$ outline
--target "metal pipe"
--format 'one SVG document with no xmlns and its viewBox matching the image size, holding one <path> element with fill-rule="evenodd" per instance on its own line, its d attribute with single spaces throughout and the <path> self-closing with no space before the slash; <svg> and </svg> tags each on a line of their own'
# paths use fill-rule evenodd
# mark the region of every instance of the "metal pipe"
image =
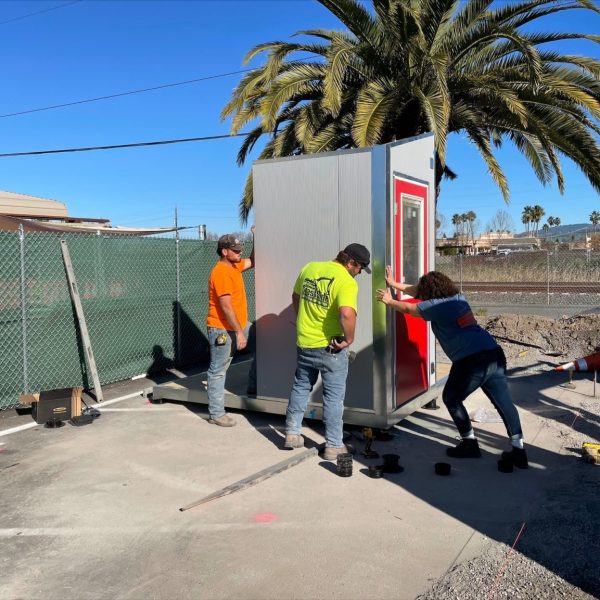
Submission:
<svg viewBox="0 0 600 600">
<path fill-rule="evenodd" d="M 22 332 L 22 357 L 23 393 L 29 393 L 28 372 L 27 347 L 27 289 L 25 263 L 25 234 L 23 226 L 19 225 L 20 260 L 21 274 L 21 310 Z"/>
<path fill-rule="evenodd" d="M 176 250 L 176 324 L 177 338 L 175 351 L 176 353 L 176 362 L 179 367 L 181 359 L 181 308 L 180 285 L 180 239 L 178 225 L 178 221 L 177 208 L 175 208 L 175 222 L 176 234 L 175 238 Z"/>
</svg>

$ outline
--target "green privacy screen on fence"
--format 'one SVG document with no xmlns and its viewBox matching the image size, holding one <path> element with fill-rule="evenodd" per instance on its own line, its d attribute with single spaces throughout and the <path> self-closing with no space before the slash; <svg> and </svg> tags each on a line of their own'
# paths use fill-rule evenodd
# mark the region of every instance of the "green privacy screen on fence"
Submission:
<svg viewBox="0 0 600 600">
<path fill-rule="evenodd" d="M 205 322 L 207 307 L 207 278 L 217 259 L 216 242 L 170 238 L 153 238 L 0 232 L 0 409 L 16 406 L 19 393 L 77 385 L 90 386 L 75 314 L 71 302 L 60 246 L 61 238 L 67 241 L 100 378 L 103 384 L 174 366 L 182 366 L 206 359 L 208 355 Z M 254 318 L 254 273 L 250 271 L 245 274 L 250 319 Z"/>
</svg>

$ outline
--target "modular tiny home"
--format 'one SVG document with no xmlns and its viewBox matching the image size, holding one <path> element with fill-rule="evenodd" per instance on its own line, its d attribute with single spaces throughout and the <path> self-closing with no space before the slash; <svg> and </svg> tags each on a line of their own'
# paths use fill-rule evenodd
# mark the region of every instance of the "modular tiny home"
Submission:
<svg viewBox="0 0 600 600">
<path fill-rule="evenodd" d="M 434 137 L 427 135 L 370 148 L 325 153 L 256 162 L 253 167 L 254 207 L 256 229 L 255 256 L 258 397 L 266 401 L 265 410 L 279 413 L 285 410 L 295 371 L 295 317 L 291 304 L 292 288 L 301 267 L 309 261 L 333 259 L 348 243 L 358 242 L 370 249 L 372 274 L 361 273 L 357 277 L 359 288 L 357 326 L 353 350 L 357 356 L 348 369 L 344 422 L 382 427 L 396 422 L 436 396 L 435 345 L 429 324 L 423 320 L 393 312 L 375 300 L 375 289 L 385 287 L 384 272 L 386 264 L 392 264 L 397 281 L 416 282 L 419 276 L 434 267 L 435 213 Z M 321 418 L 321 390 L 318 382 L 312 393 L 307 415 Z"/>
<path fill-rule="evenodd" d="M 423 320 L 391 311 L 375 299 L 375 290 L 385 286 L 384 266 L 392 264 L 396 280 L 412 283 L 433 267 L 435 243 L 435 210 L 434 137 L 425 135 L 375 147 L 260 161 L 253 164 L 254 221 L 256 226 L 255 256 L 257 399 L 244 396 L 243 378 L 235 364 L 229 371 L 225 406 L 284 414 L 294 375 L 296 358 L 295 317 L 291 302 L 293 286 L 300 269 L 309 261 L 331 260 L 349 243 L 358 242 L 370 249 L 372 274 L 362 273 L 357 276 L 359 290 L 357 328 L 352 349 L 356 355 L 349 369 L 345 402 L 344 422 L 352 424 L 384 427 L 393 424 L 436 397 L 440 390 L 436 383 L 435 345 L 429 324 Z M 311 393 L 307 417 L 322 418 L 320 379 Z M 205 391 L 197 390 L 185 396 L 155 389 L 155 397 L 206 402 Z M 158 388 L 190 387 L 181 380 Z"/>
</svg>

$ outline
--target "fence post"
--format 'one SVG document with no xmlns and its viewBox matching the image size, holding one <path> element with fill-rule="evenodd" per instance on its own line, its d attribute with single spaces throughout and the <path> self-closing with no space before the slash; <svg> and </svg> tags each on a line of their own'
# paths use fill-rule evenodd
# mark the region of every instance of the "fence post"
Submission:
<svg viewBox="0 0 600 600">
<path fill-rule="evenodd" d="M 463 291 L 463 255 L 461 251 L 459 254 L 459 283 L 460 293 L 464 292 Z"/>
<path fill-rule="evenodd" d="M 176 230 L 175 245 L 176 243 L 176 327 L 177 333 L 176 337 L 177 339 L 175 351 L 176 353 L 176 362 L 179 367 L 181 360 L 181 309 L 180 286 L 180 243 L 179 230 Z"/>
<path fill-rule="evenodd" d="M 549 307 L 550 303 L 550 252 L 551 251 L 547 250 L 547 304 Z"/>
<path fill-rule="evenodd" d="M 23 391 L 25 394 L 29 393 L 28 374 L 27 345 L 27 287 L 25 265 L 25 234 L 23 225 L 19 225 L 18 231 L 19 235 L 20 257 L 21 283 L 21 310 L 22 332 L 22 363 Z"/>
</svg>

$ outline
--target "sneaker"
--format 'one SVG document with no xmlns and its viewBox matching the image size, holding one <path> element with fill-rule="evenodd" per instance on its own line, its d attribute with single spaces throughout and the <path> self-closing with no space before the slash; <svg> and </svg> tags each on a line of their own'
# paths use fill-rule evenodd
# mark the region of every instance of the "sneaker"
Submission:
<svg viewBox="0 0 600 600">
<path fill-rule="evenodd" d="M 501 458 L 504 460 L 511 461 L 513 465 L 521 469 L 525 469 L 528 468 L 528 462 L 527 455 L 525 450 L 514 447 L 509 451 L 502 452 Z"/>
<path fill-rule="evenodd" d="M 236 421 L 228 414 L 225 414 L 217 418 L 209 418 L 208 422 L 222 427 L 232 427 L 236 425 Z"/>
<path fill-rule="evenodd" d="M 285 442 L 284 445 L 284 449 L 293 449 L 300 448 L 304 447 L 304 439 L 302 435 L 298 434 L 286 434 Z"/>
<path fill-rule="evenodd" d="M 342 447 L 338 448 L 328 447 L 324 448 L 321 457 L 325 460 L 331 461 L 335 461 L 338 455 L 348 453 L 351 451 L 347 446 L 343 445 Z"/>
<path fill-rule="evenodd" d="M 449 456 L 455 458 L 477 458 L 481 457 L 481 454 L 477 440 L 468 438 L 469 439 L 461 439 L 455 448 L 447 448 L 445 453 Z"/>
</svg>

